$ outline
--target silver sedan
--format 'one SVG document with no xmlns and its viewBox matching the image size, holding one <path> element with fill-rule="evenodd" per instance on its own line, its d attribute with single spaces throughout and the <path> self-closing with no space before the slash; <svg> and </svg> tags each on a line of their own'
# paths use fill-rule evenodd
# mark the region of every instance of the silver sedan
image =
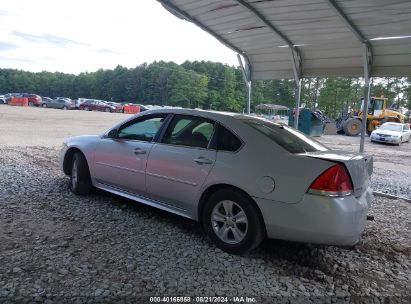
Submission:
<svg viewBox="0 0 411 304">
<path fill-rule="evenodd" d="M 373 165 L 372 156 L 331 150 L 290 127 L 250 116 L 231 113 L 177 109 L 146 111 L 130 118 L 100 135 L 74 137 L 65 140 L 60 158 L 63 172 L 71 177 L 71 190 L 78 195 L 87 194 L 94 187 L 201 222 L 206 234 L 220 248 L 230 253 L 241 254 L 256 248 L 265 237 L 312 243 L 339 245 L 353 245 L 358 241 L 365 227 L 366 215 L 372 200 L 372 192 L 369 185 Z"/>
</svg>

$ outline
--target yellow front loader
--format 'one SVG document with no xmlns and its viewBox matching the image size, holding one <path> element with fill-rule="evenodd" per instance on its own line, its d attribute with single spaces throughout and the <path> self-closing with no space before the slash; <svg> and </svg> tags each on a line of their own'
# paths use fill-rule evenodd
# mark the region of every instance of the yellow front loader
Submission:
<svg viewBox="0 0 411 304">
<path fill-rule="evenodd" d="M 368 135 L 380 125 L 388 121 L 404 123 L 405 116 L 401 113 L 395 110 L 388 107 L 388 99 L 383 97 L 372 97 L 368 103 L 367 124 L 366 130 Z M 336 120 L 337 134 L 344 134 L 350 136 L 355 136 L 361 133 L 361 128 L 363 116 L 364 100 L 362 98 L 358 108 L 348 113 L 343 114 Z"/>
</svg>

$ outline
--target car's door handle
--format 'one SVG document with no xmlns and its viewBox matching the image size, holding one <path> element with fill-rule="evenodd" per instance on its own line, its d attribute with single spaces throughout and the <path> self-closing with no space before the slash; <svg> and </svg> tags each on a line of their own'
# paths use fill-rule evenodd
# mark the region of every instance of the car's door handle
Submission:
<svg viewBox="0 0 411 304">
<path fill-rule="evenodd" d="M 212 164 L 213 162 L 212 160 L 202 157 L 197 157 L 199 158 L 195 158 L 194 161 L 195 162 L 198 164 Z"/>
<path fill-rule="evenodd" d="M 146 151 L 140 148 L 136 148 L 134 151 L 134 154 L 138 155 L 142 154 L 146 154 Z"/>
</svg>

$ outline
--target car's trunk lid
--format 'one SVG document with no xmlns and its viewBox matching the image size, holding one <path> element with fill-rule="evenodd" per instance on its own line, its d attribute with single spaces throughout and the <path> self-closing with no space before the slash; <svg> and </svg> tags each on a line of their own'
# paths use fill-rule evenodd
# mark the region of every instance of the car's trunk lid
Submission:
<svg viewBox="0 0 411 304">
<path fill-rule="evenodd" d="M 320 159 L 327 160 L 338 163 L 343 163 L 347 169 L 350 175 L 351 179 L 353 183 L 354 191 L 354 196 L 360 196 L 368 188 L 370 180 L 371 175 L 373 171 L 373 157 L 369 155 L 339 151 L 327 151 L 311 152 L 305 153 L 306 156 Z"/>
</svg>

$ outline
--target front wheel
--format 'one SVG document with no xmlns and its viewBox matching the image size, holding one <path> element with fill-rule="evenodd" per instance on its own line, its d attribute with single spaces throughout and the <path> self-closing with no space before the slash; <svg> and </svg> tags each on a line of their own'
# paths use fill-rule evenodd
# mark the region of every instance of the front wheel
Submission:
<svg viewBox="0 0 411 304">
<path fill-rule="evenodd" d="M 107 109 L 106 107 L 105 112 L 111 112 L 111 111 L 108 107 Z"/>
<path fill-rule="evenodd" d="M 67 110 L 67 107 L 65 106 L 61 109 L 66 110 Z"/>
<path fill-rule="evenodd" d="M 361 132 L 361 125 L 362 123 L 360 119 L 356 118 L 349 118 L 343 125 L 343 129 L 346 135 L 351 136 L 356 136 L 360 134 Z"/>
<path fill-rule="evenodd" d="M 78 195 L 82 195 L 90 193 L 92 187 L 90 175 L 89 170 L 86 159 L 82 153 L 76 152 L 73 156 L 72 160 L 71 169 L 71 191 Z"/>
<path fill-rule="evenodd" d="M 245 195 L 237 191 L 230 189 L 226 189 L 215 192 L 206 203 L 202 216 L 202 221 L 203 227 L 206 233 L 216 246 L 226 252 L 236 254 L 244 254 L 254 249 L 261 243 L 265 236 L 265 230 L 263 220 L 258 209 L 252 201 Z"/>
</svg>

